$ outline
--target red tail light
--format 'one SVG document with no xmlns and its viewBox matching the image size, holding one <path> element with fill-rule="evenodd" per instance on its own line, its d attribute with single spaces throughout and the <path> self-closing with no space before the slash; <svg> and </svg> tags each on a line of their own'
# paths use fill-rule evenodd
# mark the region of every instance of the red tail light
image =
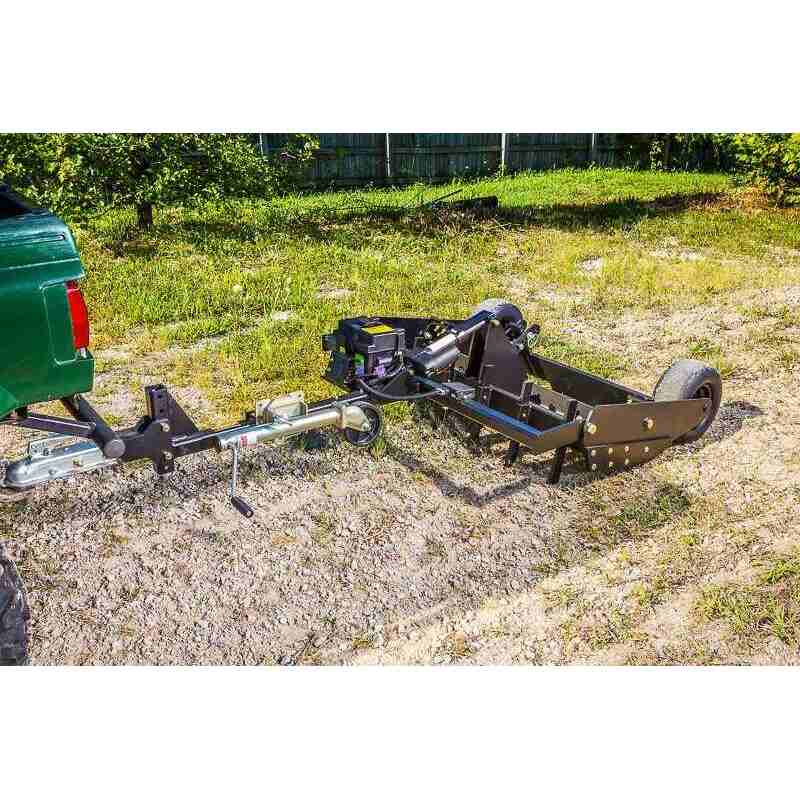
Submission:
<svg viewBox="0 0 800 800">
<path fill-rule="evenodd" d="M 67 298 L 71 317 L 74 347 L 78 350 L 89 347 L 89 321 L 87 307 L 81 291 L 76 281 L 68 281 L 66 284 Z"/>
</svg>

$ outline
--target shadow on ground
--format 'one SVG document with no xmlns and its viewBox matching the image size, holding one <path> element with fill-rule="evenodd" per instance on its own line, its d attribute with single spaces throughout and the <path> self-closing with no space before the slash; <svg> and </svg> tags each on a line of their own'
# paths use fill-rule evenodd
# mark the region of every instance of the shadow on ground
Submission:
<svg viewBox="0 0 800 800">
<path fill-rule="evenodd" d="M 484 459 L 487 472 L 504 471 L 508 472 L 509 482 L 485 492 L 479 492 L 472 486 L 456 482 L 450 476 L 406 450 L 396 445 L 392 446 L 387 455 L 411 471 L 420 473 L 430 479 L 441 493 L 446 496 L 457 495 L 471 506 L 479 508 L 487 507 L 497 500 L 511 496 L 538 481 L 545 482 L 549 473 L 551 454 L 544 458 L 535 460 L 522 449 L 516 466 L 512 470 L 504 465 L 501 452 L 490 450 L 490 446 L 502 441 L 502 437 L 491 435 L 482 437 L 480 449 L 464 445 L 464 458 Z M 692 445 L 692 450 L 700 450 L 713 443 L 719 442 L 737 433 L 748 419 L 764 415 L 759 407 L 745 401 L 731 401 L 722 405 L 713 426 L 702 438 Z M 567 482 L 572 486 L 590 483 L 607 478 L 614 473 L 589 473 L 583 468 L 581 455 L 574 452 L 569 455 L 562 474 L 562 482 Z M 669 460 L 680 455 L 679 451 L 671 449 L 658 458 L 662 460 Z M 514 475 L 523 469 L 526 474 L 520 478 Z"/>
<path fill-rule="evenodd" d="M 359 236 L 366 241 L 377 232 L 393 232 L 418 237 L 438 237 L 444 235 L 461 235 L 493 223 L 507 229 L 523 229 L 535 226 L 553 227 L 568 231 L 585 230 L 603 231 L 611 228 L 630 227 L 642 219 L 677 215 L 693 207 L 710 206 L 727 209 L 725 193 L 695 193 L 691 194 L 668 194 L 649 200 L 623 198 L 596 203 L 505 206 L 472 210 L 441 205 L 392 207 L 388 206 L 371 206 L 361 203 L 342 209 L 319 208 L 297 214 L 275 208 L 260 218 L 242 220 L 234 204 L 230 210 L 230 219 L 208 221 L 188 213 L 180 219 L 160 222 L 147 234 L 128 239 L 106 238 L 105 244 L 116 256 L 129 255 L 147 259 L 156 257 L 159 248 L 156 242 L 170 242 L 214 249 L 227 240 L 241 243 L 254 242 L 276 232 L 313 241 L 354 245 Z M 367 222 L 371 225 L 343 228 L 342 223 Z"/>
</svg>

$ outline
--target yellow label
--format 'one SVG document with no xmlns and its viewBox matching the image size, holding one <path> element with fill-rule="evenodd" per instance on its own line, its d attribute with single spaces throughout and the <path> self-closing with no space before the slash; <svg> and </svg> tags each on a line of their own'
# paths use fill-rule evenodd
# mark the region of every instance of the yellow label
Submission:
<svg viewBox="0 0 800 800">
<path fill-rule="evenodd" d="M 363 328 L 364 331 L 370 334 L 392 333 L 394 329 L 384 324 L 374 325 L 375 326 L 367 327 Z"/>
</svg>

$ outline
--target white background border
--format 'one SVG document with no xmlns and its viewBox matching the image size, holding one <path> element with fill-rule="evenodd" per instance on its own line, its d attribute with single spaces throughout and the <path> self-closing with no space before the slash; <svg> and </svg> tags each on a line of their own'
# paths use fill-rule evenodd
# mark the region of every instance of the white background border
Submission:
<svg viewBox="0 0 800 800">
<path fill-rule="evenodd" d="M 567 131 L 798 130 L 797 5 L 784 2 L 559 3 L 379 2 L 300 3 L 98 2 L 5 3 L 0 13 L 3 73 L 0 94 L 0 130 L 415 131 Z M 128 669 L 26 669 L 0 672 L 4 737 L 0 757 L 0 797 L 273 797 L 517 797 L 521 796 L 768 797 L 795 780 L 798 672 L 788 669 L 435 668 L 427 669 Z"/>
<path fill-rule="evenodd" d="M 0 57 L 4 66 L 0 94 L 0 130 L 309 131 L 617 131 L 798 130 L 798 3 L 775 0 L 745 3 L 728 0 L 675 0 L 658 4 L 641 0 L 506 2 L 435 0 L 308 2 L 206 2 L 202 0 L 98 0 L 9 2 L 0 11 Z"/>
</svg>

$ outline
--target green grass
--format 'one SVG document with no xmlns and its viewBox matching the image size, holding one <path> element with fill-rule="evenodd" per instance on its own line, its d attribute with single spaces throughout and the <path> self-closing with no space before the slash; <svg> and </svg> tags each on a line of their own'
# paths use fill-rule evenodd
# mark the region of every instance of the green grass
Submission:
<svg viewBox="0 0 800 800">
<path fill-rule="evenodd" d="M 595 169 L 555 171 L 444 186 L 332 193 L 158 210 L 155 229 L 143 235 L 133 229 L 133 211 L 112 212 L 75 229 L 88 273 L 86 291 L 94 326 L 94 349 L 122 345 L 140 354 L 175 348 L 165 378 L 201 388 L 215 404 L 248 406 L 255 395 L 269 396 L 304 387 L 312 398 L 330 392 L 319 376 L 326 362 L 318 340 L 340 317 L 361 313 L 462 316 L 486 297 L 507 294 L 506 283 L 513 277 L 530 288 L 521 304 L 528 315 L 544 324 L 543 351 L 613 378 L 625 369 L 626 361 L 563 332 L 563 310 L 538 295 L 548 288 L 573 299 L 573 314 L 602 315 L 609 320 L 625 309 L 699 305 L 717 294 L 746 286 L 779 285 L 797 280 L 797 263 L 774 255 L 773 248 L 800 248 L 800 213 L 747 207 L 726 176 Z M 496 193 L 501 203 L 497 214 L 479 218 L 460 213 L 399 211 L 458 189 L 457 199 Z M 602 270 L 586 272 L 581 261 L 602 257 Z M 703 248 L 704 260 L 686 260 L 681 250 Z M 331 297 L 330 288 L 348 291 Z"/>
<path fill-rule="evenodd" d="M 687 357 L 704 361 L 714 367 L 720 374 L 723 379 L 731 377 L 737 372 L 737 365 L 729 358 L 725 354 L 719 344 L 712 342 L 707 338 L 692 340 L 688 345 L 687 352 Z"/>
<path fill-rule="evenodd" d="M 701 619 L 723 621 L 728 625 L 733 634 L 743 640 L 752 642 L 765 636 L 774 636 L 787 644 L 796 646 L 800 641 L 800 555 L 773 556 L 767 560 L 753 582 L 744 584 L 728 583 L 705 588 L 695 606 Z"/>
</svg>

